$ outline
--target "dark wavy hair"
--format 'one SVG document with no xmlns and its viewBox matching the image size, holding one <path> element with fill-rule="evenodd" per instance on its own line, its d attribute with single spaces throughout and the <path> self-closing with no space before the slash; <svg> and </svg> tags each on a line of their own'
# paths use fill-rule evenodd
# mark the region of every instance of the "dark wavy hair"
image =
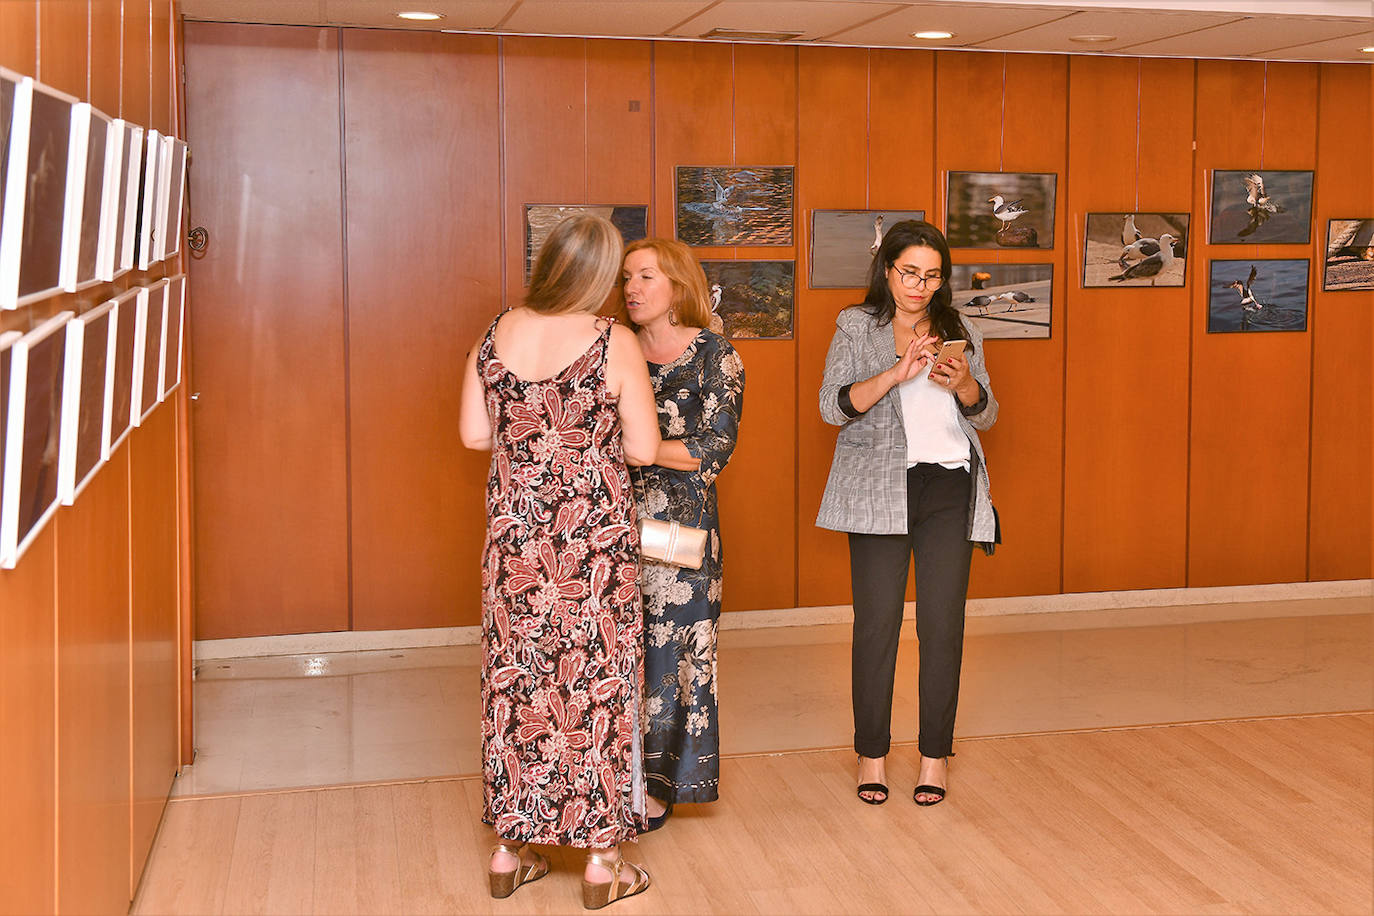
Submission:
<svg viewBox="0 0 1374 916">
<path fill-rule="evenodd" d="M 941 271 L 945 281 L 932 297 L 928 309 L 932 332 L 942 340 L 969 339 L 959 313 L 952 305 L 951 277 L 952 266 L 948 243 L 940 230 L 930 223 L 916 220 L 905 220 L 892 225 L 885 234 L 868 272 L 868 288 L 861 306 L 878 320 L 880 325 L 891 323 L 897 309 L 888 284 L 887 272 L 906 249 L 913 246 L 933 249 L 940 255 Z M 972 349 L 971 340 L 967 346 Z"/>
</svg>

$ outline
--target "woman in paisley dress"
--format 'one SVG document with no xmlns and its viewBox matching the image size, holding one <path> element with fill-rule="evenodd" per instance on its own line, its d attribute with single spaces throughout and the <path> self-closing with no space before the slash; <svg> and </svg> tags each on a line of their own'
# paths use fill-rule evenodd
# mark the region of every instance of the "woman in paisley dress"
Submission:
<svg viewBox="0 0 1374 916">
<path fill-rule="evenodd" d="M 648 873 L 619 856 L 619 843 L 636 838 L 645 818 L 639 723 L 642 694 L 642 608 L 637 584 L 638 542 L 628 465 L 653 461 L 659 444 L 651 387 L 638 341 L 627 328 L 594 314 L 614 288 L 622 240 L 612 223 L 596 217 L 574 217 L 554 228 L 537 259 L 526 303 L 497 317 L 468 356 L 459 427 L 465 446 L 493 451 L 486 492 L 487 532 L 483 566 L 481 701 L 485 823 L 493 825 L 498 839 L 489 864 L 491 894 L 500 898 L 548 872 L 548 860 L 526 844 L 566 845 L 590 850 L 583 880 L 584 905 L 594 909 L 648 887 Z"/>
<path fill-rule="evenodd" d="M 645 604 L 645 760 L 650 831 L 664 825 L 675 802 L 709 802 L 718 799 L 719 753 L 716 665 L 717 628 L 722 598 L 722 557 L 715 482 L 734 451 L 743 404 L 744 372 L 740 357 L 723 336 L 709 329 L 713 315 L 704 273 L 689 248 L 676 240 L 646 239 L 629 245 L 623 264 L 623 304 L 648 361 L 663 441 L 651 466 L 635 471 L 637 497 L 641 514 L 709 530 L 705 559 L 699 571 L 644 559 L 639 577 Z"/>
</svg>

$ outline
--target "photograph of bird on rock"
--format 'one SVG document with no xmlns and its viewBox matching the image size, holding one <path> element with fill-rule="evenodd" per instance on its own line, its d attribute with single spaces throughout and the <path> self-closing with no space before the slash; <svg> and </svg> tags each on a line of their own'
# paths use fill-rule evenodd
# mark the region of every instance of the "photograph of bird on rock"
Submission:
<svg viewBox="0 0 1374 916">
<path fill-rule="evenodd" d="M 1087 214 L 1084 251 L 1083 288 L 1106 287 L 1180 287 L 1184 285 L 1190 219 L 1188 213 L 1134 212 L 1104 212 Z M 1169 240 L 1168 251 L 1162 251 L 1161 244 L 1166 236 Z"/>
<path fill-rule="evenodd" d="M 1313 172 L 1298 170 L 1212 170 L 1211 215 L 1209 241 L 1213 244 L 1243 244 L 1276 243 L 1308 244 L 1311 239 Z"/>
<path fill-rule="evenodd" d="M 951 247 L 978 248 L 1053 248 L 1057 175 L 1052 173 L 973 172 L 951 171 L 948 177 L 946 236 Z"/>
</svg>

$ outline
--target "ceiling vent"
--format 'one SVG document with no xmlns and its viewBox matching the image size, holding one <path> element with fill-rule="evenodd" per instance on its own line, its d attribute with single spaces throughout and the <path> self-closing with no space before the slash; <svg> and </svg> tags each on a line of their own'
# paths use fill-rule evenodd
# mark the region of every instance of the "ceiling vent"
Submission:
<svg viewBox="0 0 1374 916">
<path fill-rule="evenodd" d="M 801 38 L 802 32 L 784 31 L 759 31 L 722 28 L 716 28 L 699 36 L 704 39 L 717 39 L 737 41 L 784 42 L 792 41 Z"/>
</svg>

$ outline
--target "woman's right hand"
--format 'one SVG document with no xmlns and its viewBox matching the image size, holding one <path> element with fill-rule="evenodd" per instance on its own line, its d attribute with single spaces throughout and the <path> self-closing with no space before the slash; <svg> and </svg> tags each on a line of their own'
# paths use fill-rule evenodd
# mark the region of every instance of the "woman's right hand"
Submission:
<svg viewBox="0 0 1374 916">
<path fill-rule="evenodd" d="M 935 348 L 939 338 L 927 335 L 912 340 L 900 357 L 897 364 L 891 369 L 893 387 L 917 376 L 937 355 Z"/>
</svg>

